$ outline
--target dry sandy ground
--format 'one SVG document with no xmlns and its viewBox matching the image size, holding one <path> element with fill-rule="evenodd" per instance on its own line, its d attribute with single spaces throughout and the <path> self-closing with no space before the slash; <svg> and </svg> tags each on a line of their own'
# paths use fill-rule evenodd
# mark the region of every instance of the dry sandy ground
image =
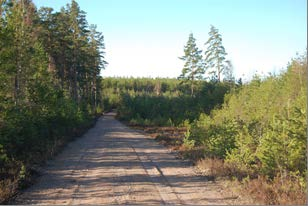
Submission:
<svg viewBox="0 0 308 206">
<path fill-rule="evenodd" d="M 234 204 L 234 197 L 225 195 L 220 186 L 216 183 L 211 181 L 207 181 L 206 177 L 197 174 L 191 163 L 177 158 L 175 153 L 173 153 L 147 136 L 135 130 L 128 128 L 115 119 L 113 114 L 108 114 L 98 120 L 95 127 L 89 130 L 83 137 L 79 138 L 72 142 L 58 155 L 47 163 L 43 175 L 39 177 L 34 185 L 18 195 L 13 204 L 56 204 L 60 205 L 69 204 L 131 204 L 135 205 L 156 204 L 170 204 L 174 205 L 185 204 L 201 205 L 208 204 L 212 205 L 217 204 Z"/>
</svg>

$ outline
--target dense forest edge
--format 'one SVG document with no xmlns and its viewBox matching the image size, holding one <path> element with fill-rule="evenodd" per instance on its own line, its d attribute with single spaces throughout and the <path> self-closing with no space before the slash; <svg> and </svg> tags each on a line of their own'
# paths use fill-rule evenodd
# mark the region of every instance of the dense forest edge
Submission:
<svg viewBox="0 0 308 206">
<path fill-rule="evenodd" d="M 106 67 L 104 37 L 97 29 L 95 25 L 90 25 L 86 19 L 86 13 L 82 11 L 74 0 L 56 13 L 52 8 L 43 7 L 39 9 L 29 0 L 1 0 L 0 5 L 0 203 L 4 203 L 19 190 L 31 184 L 31 177 L 35 176 L 43 162 L 53 156 L 68 142 L 86 132 L 103 112 L 116 110 L 118 119 L 131 126 L 146 128 L 156 127 L 181 132 L 179 138 L 173 141 L 171 136 L 164 134 L 157 139 L 173 142 L 184 157 L 193 160 L 209 179 L 224 178 L 239 182 L 245 194 L 254 196 L 255 203 L 268 204 L 306 204 L 307 190 L 307 53 L 291 59 L 286 69 L 279 74 L 264 76 L 255 75 L 251 81 L 243 83 L 241 79 L 236 80 L 233 75 L 233 67 L 222 44 L 222 38 L 217 29 L 211 25 L 208 41 L 204 45 L 208 47 L 204 52 L 197 47 L 196 40 L 191 32 L 184 48 L 184 55 L 180 58 L 185 63 L 182 72 L 177 79 L 165 78 L 121 78 L 101 77 L 99 72 Z"/>
<path fill-rule="evenodd" d="M 103 101 L 104 107 L 106 111 L 113 109 L 117 109 L 117 118 L 123 121 L 127 121 L 131 124 L 139 125 L 174 126 L 180 126 L 187 122 L 191 122 L 199 117 L 201 113 L 209 114 L 211 110 L 222 105 L 225 94 L 240 87 L 240 84 L 236 84 L 231 82 L 215 82 L 197 81 L 195 87 L 195 93 L 193 98 L 191 97 L 190 90 L 190 86 L 186 84 L 182 84 L 182 81 L 176 79 L 160 78 L 153 79 L 147 78 L 105 78 L 102 82 L 102 93 L 104 97 Z"/>
<path fill-rule="evenodd" d="M 80 9 L 77 3 L 73 1 L 58 12 L 54 12 L 52 8 L 43 7 L 38 10 L 30 0 L 3 0 L 0 5 L 0 203 L 5 201 L 19 189 L 29 184 L 31 178 L 35 173 L 38 165 L 55 154 L 63 145 L 74 137 L 79 136 L 95 123 L 95 119 L 102 113 L 101 82 L 100 70 L 104 68 L 107 63 L 104 59 L 104 41 L 102 33 L 98 32 L 95 25 L 89 25 L 84 12 Z"/>
</svg>

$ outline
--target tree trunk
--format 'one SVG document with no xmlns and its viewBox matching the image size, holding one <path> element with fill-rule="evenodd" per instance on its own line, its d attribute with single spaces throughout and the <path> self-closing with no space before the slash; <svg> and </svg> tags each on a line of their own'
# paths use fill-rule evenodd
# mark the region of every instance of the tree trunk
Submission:
<svg viewBox="0 0 308 206">
<path fill-rule="evenodd" d="M 194 81 L 192 79 L 191 86 L 191 97 L 195 96 L 194 95 Z"/>
<path fill-rule="evenodd" d="M 218 60 L 217 64 L 218 62 L 217 68 L 218 82 L 220 82 L 220 74 L 221 76 L 220 72 L 221 74 L 220 68 L 220 64 L 218 63 L 220 63 Z"/>
</svg>

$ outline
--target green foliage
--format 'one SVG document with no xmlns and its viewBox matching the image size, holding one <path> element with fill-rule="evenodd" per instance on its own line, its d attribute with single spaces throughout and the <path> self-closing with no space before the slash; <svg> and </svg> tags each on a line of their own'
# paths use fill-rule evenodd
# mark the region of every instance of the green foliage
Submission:
<svg viewBox="0 0 308 206">
<path fill-rule="evenodd" d="M 220 158 L 224 158 L 226 156 L 227 152 L 234 148 L 235 141 L 234 137 L 237 130 L 237 126 L 235 122 L 231 121 L 213 122 L 211 118 L 207 115 L 203 114 L 202 113 L 197 121 L 193 122 L 191 130 L 192 132 L 191 137 L 195 139 L 197 144 L 204 146 L 206 154 L 210 156 L 215 156 Z"/>
<path fill-rule="evenodd" d="M 230 94 L 226 95 L 222 108 L 213 110 L 210 116 L 201 114 L 198 120 L 194 121 L 191 126 L 191 137 L 195 140 L 198 145 L 203 145 L 207 155 L 226 159 L 227 163 L 235 167 L 239 171 L 244 171 L 246 175 L 255 174 L 262 174 L 272 178 L 277 175 L 286 176 L 291 173 L 298 173 L 304 176 L 306 169 L 306 134 L 307 124 L 306 120 L 307 114 L 306 108 L 307 88 L 307 79 L 303 77 L 307 76 L 307 69 L 306 56 L 302 56 L 292 60 L 288 67 L 287 71 L 278 76 L 272 76 L 262 79 L 257 76 L 249 83 L 239 88 L 234 88 Z"/>
<path fill-rule="evenodd" d="M 102 34 L 96 31 L 95 26 L 88 27 L 85 14 L 74 0 L 66 8 L 54 13 L 52 8 L 41 8 L 38 12 L 32 1 L 10 0 L 12 1 L 1 1 L 0 6 L 0 142 L 0 183 L 22 181 L 28 174 L 27 170 L 30 165 L 37 163 L 52 155 L 59 146 L 78 134 L 92 123 L 97 111 L 102 111 L 101 91 L 100 91 L 101 79 L 99 75 L 101 69 L 107 64 L 104 60 L 104 46 Z M 3 198 L 0 191 L 0 203 Z M 11 185 L 7 187 L 17 188 L 16 187 Z"/>
<path fill-rule="evenodd" d="M 306 119 L 306 111 L 295 107 L 291 113 L 292 118 L 281 118 L 283 119 L 274 118 L 270 123 L 269 127 L 264 135 L 261 139 L 258 147 L 257 156 L 260 160 L 262 164 L 262 172 L 271 176 L 274 176 L 274 174 L 279 173 L 282 175 L 287 173 L 289 171 L 298 172 L 296 171 L 304 172 L 306 168 L 306 133 L 305 128 L 307 128 Z"/>
<path fill-rule="evenodd" d="M 188 128 L 184 135 L 185 136 L 183 140 L 183 144 L 186 148 L 190 150 L 191 149 L 195 146 L 195 140 L 191 139 L 190 138 L 190 132 L 189 128 Z"/>
<path fill-rule="evenodd" d="M 185 83 L 189 82 L 191 89 L 191 96 L 194 96 L 194 87 L 196 87 L 197 80 L 201 80 L 204 72 L 204 66 L 202 60 L 202 50 L 199 50 L 196 44 L 196 39 L 194 38 L 192 33 L 190 33 L 189 38 L 187 44 L 184 48 L 184 56 L 180 57 L 181 60 L 186 61 L 182 70 L 182 74 L 179 76 L 179 80 L 180 78 L 184 84 Z"/>
<path fill-rule="evenodd" d="M 234 144 L 235 144 L 231 151 L 227 152 L 226 161 L 226 163 L 228 163 L 234 167 L 247 175 L 251 174 L 254 168 L 256 161 L 256 143 L 251 134 L 251 133 L 246 125 L 243 125 L 242 128 L 238 128 L 238 129 L 235 135 Z"/>
<path fill-rule="evenodd" d="M 212 25 L 209 34 L 209 38 L 205 45 L 207 45 L 207 49 L 205 52 L 205 61 L 206 67 L 213 76 L 212 79 L 215 80 L 221 81 L 221 74 L 226 73 L 224 74 L 230 73 L 230 71 L 232 67 L 229 61 L 229 65 L 227 67 L 227 63 L 224 57 L 228 54 L 225 51 L 225 49 L 222 44 L 222 38 L 217 29 Z M 229 75 L 228 74 L 230 80 L 230 74 Z"/>
<path fill-rule="evenodd" d="M 133 124 L 145 125 L 145 120 L 152 125 L 167 126 L 179 126 L 185 121 L 189 121 L 191 122 L 198 117 L 201 112 L 208 113 L 215 107 L 219 107 L 223 102 L 224 95 L 235 85 L 231 83 L 217 83 L 200 81 L 196 90 L 195 96 L 191 98 L 190 89 L 187 85 L 181 84 L 181 81 L 176 79 L 154 79 L 142 78 L 138 79 L 128 78 L 107 78 L 102 81 L 102 91 L 104 98 L 104 109 L 109 110 L 117 107 L 118 117 L 123 120 L 129 121 Z"/>
</svg>

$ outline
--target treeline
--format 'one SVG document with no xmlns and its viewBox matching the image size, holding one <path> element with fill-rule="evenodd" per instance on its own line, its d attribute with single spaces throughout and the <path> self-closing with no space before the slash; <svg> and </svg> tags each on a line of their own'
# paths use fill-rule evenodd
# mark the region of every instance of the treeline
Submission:
<svg viewBox="0 0 308 206">
<path fill-rule="evenodd" d="M 31 0 L 5 0 L 0 2 L 0 188 L 0 202 L 15 190 L 26 177 L 31 165 L 39 162 L 54 153 L 57 147 L 73 135 L 78 133 L 84 128 L 90 125 L 95 115 L 102 110 L 100 70 L 106 65 L 104 58 L 104 48 L 103 35 L 97 31 L 95 25 L 88 25 L 85 14 L 74 0 L 59 12 L 54 12 L 52 8 L 43 7 L 38 10 Z"/>
<path fill-rule="evenodd" d="M 102 84 L 102 90 L 104 105 L 105 110 L 109 110 L 114 109 L 120 106 L 121 95 L 125 93 L 132 95 L 140 94 L 159 95 L 165 95 L 178 96 L 182 91 L 183 87 L 179 88 L 179 82 L 175 79 L 169 79 L 165 78 L 159 79 L 160 78 L 155 79 L 149 78 L 120 78 L 122 77 L 114 78 L 108 77 L 103 79 Z"/>
<path fill-rule="evenodd" d="M 199 117 L 200 113 L 204 113 L 209 114 L 212 109 L 219 106 L 223 103 L 224 95 L 232 89 L 237 89 L 240 85 L 230 82 L 214 82 L 199 81 L 195 82 L 195 92 L 194 97 L 191 97 L 191 92 L 189 84 L 183 84 L 182 80 L 161 78 L 154 79 L 144 78 L 105 78 L 102 82 L 102 91 L 104 99 L 104 109 L 109 110 L 116 107 L 118 113 L 117 114 L 119 119 L 124 120 L 137 125 L 155 125 L 164 126 L 162 125 L 177 126 L 181 125 L 185 122 L 191 122 Z"/>
</svg>

